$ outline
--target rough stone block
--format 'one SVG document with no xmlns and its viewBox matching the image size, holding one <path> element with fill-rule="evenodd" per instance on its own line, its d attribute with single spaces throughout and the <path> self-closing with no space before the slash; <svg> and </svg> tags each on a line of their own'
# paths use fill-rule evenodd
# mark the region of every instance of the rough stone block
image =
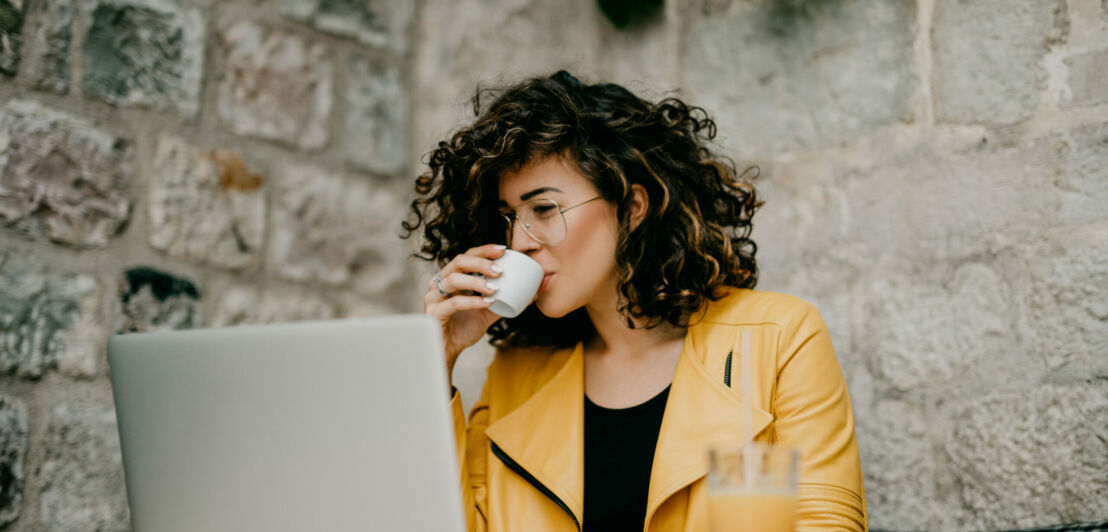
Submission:
<svg viewBox="0 0 1108 532">
<path fill-rule="evenodd" d="M 89 530 L 110 531 L 130 531 L 130 515 L 127 501 L 116 417 L 112 404 L 82 403 L 57 404 L 51 411 L 45 438 L 45 456 L 38 472 L 40 486 L 40 521 L 45 530 L 56 531 Z"/>
<path fill-rule="evenodd" d="M 23 0 L 7 0 L 0 3 L 0 73 L 10 76 L 16 76 L 21 56 L 21 52 L 23 23 L 26 13 Z"/>
<path fill-rule="evenodd" d="M 247 135 L 284 142 L 305 149 L 321 148 L 328 140 L 328 125 L 332 107 L 333 68 L 328 49 L 320 43 L 308 43 L 297 37 L 281 31 L 269 31 L 250 21 L 238 21 L 221 31 L 222 41 L 228 48 L 223 74 L 218 87 L 217 105 L 219 116 L 231 131 L 241 135 Z"/>
<path fill-rule="evenodd" d="M 1065 38 L 1067 19 L 1065 0 L 937 0 L 934 9 L 933 29 L 931 38 L 933 59 L 932 86 L 936 119 L 956 123 L 981 123 L 993 125 L 1011 125 L 1029 118 L 1037 107 L 1047 77 L 1040 63 L 1052 44 Z"/>
<path fill-rule="evenodd" d="M 72 37 L 73 8 L 71 0 L 39 0 L 30 3 L 30 10 L 38 23 L 28 36 L 29 48 L 34 53 L 25 59 L 25 69 L 28 77 L 37 89 L 63 94 L 68 93 L 70 82 L 70 48 Z"/>
<path fill-rule="evenodd" d="M 1064 376 L 1064 381 L 1080 382 L 1086 379 L 1108 380 L 1108 276 L 1108 221 L 1086 227 L 1061 229 L 1051 233 L 1043 242 L 1030 246 L 1023 251 L 1031 281 L 1023 288 L 1034 352 L 1045 359 L 1049 370 L 1054 374 Z"/>
<path fill-rule="evenodd" d="M 405 89 L 399 67 L 383 64 L 355 55 L 347 62 L 343 148 L 348 160 L 358 167 L 381 174 L 397 173 L 404 169 L 409 160 L 408 130 L 409 120 L 409 91 Z"/>
<path fill-rule="evenodd" d="M 952 433 L 945 440 L 945 447 L 965 505 L 972 513 L 956 528 L 966 530 L 999 530 L 1036 527 L 1062 523 L 1101 520 L 1108 514 L 1108 446 L 1108 387 L 1102 381 L 1062 386 L 1048 385 L 1030 389 L 994 393 L 967 403 L 955 414 Z"/>
<path fill-rule="evenodd" d="M 1099 50 L 1074 56 L 1065 60 L 1069 73 L 1068 84 L 1071 92 L 1070 98 L 1064 103 L 1069 106 L 1082 107 L 1108 103 L 1108 50 Z"/>
<path fill-rule="evenodd" d="M 153 247 L 166 251 L 170 256 L 207 263 L 232 270 L 249 269 L 258 265 L 264 236 L 265 214 L 265 201 L 262 175 L 248 167 L 237 153 L 225 149 L 207 150 L 198 148 L 177 137 L 163 136 L 159 141 L 154 156 L 149 189 L 150 242 Z"/>
<path fill-rule="evenodd" d="M 364 293 L 377 293 L 405 279 L 405 257 L 407 250 L 396 229 L 396 221 L 402 218 L 400 199 L 391 191 L 362 179 L 354 179 L 298 164 L 290 164 L 285 167 L 275 193 L 267 260 L 269 267 L 286 279 L 297 281 L 312 281 L 337 286 L 347 286 Z"/>
<path fill-rule="evenodd" d="M 1102 164 L 1108 154 L 1108 126 L 1102 125 L 1075 129 L 1056 135 L 998 146 L 984 137 L 973 147 L 957 148 L 926 142 L 897 155 L 881 155 L 878 163 L 844 171 L 834 190 L 842 205 L 797 204 L 788 208 L 796 210 L 808 236 L 804 243 L 814 253 L 825 252 L 855 263 L 858 257 L 899 257 L 926 260 L 951 259 L 1005 248 L 1052 227 L 1080 225 L 1105 219 L 1103 206 L 1108 199 L 1108 166 Z"/>
<path fill-rule="evenodd" d="M 27 256 L 7 255 L 0 254 L 0 373 L 14 374 L 28 378 L 40 378 L 48 369 L 58 369 L 64 374 L 77 377 L 92 377 L 98 374 L 98 366 L 104 340 L 97 314 L 99 291 L 95 278 L 81 274 L 69 274 L 47 271 L 38 261 Z"/>
<path fill-rule="evenodd" d="M 413 18 L 415 2 L 409 0 L 399 1 L 377 0 L 281 0 L 280 7 L 282 13 L 292 19 L 311 24 L 319 30 L 342 36 L 353 38 L 364 44 L 389 50 L 395 53 L 404 54 L 409 50 L 409 29 Z"/>
<path fill-rule="evenodd" d="M 203 71 L 205 28 L 203 19 L 197 9 L 182 9 L 167 0 L 96 0 L 88 7 L 90 20 L 84 47 L 84 91 L 113 104 L 147 106 L 159 109 L 176 109 L 185 117 L 193 116 L 198 111 Z"/>
<path fill-rule="evenodd" d="M 132 205 L 128 195 L 131 178 L 131 146 L 129 142 L 93 127 L 85 121 L 47 109 L 34 102 L 14 99 L 0 109 L 0 222 L 35 239 L 44 239 L 80 247 L 101 247 L 127 223 Z"/>
<path fill-rule="evenodd" d="M 325 299 L 308 294 L 277 293 L 272 290 L 251 289 L 236 287 L 223 292 L 211 321 L 211 327 L 223 327 L 244 324 L 290 322 L 308 320 L 322 320 L 336 318 L 336 307 Z"/>
<path fill-rule="evenodd" d="M 729 16 L 708 17 L 695 22 L 686 33 L 682 65 L 692 103 L 704 107 L 722 126 L 718 136 L 725 147 L 738 155 L 765 158 L 786 150 L 817 148 L 850 140 L 888 123 L 910 119 L 910 98 L 918 82 L 913 72 L 917 6 L 915 1 L 862 0 L 854 2 L 810 2 L 802 9 L 782 10 L 778 2 L 750 2 L 748 8 Z"/>
<path fill-rule="evenodd" d="M 199 292 L 193 283 L 189 280 L 147 267 L 136 267 L 127 270 L 120 281 L 121 314 L 116 329 L 119 333 L 132 332 L 145 332 L 161 330 L 188 329 L 202 325 L 202 317 Z"/>
<path fill-rule="evenodd" d="M 881 400 L 871 411 L 858 415 L 856 429 L 860 455 L 862 459 L 870 526 L 875 529 L 902 530 L 949 530 L 950 526 L 940 518 L 943 513 L 936 482 L 936 468 L 925 410 L 919 405 L 892 399 Z"/>
<path fill-rule="evenodd" d="M 25 466 L 28 443 L 28 418 L 26 406 L 20 400 L 10 396 L 0 395 L 0 528 L 14 521 L 19 517 L 22 503 L 25 478 Z"/>
<path fill-rule="evenodd" d="M 956 267 L 937 265 L 899 267 L 881 266 L 870 270 L 865 281 L 852 293 L 855 309 L 852 315 L 852 327 L 859 331 L 879 331 L 879 334 L 861 334 L 854 336 L 855 346 L 869 361 L 879 387 L 900 393 L 917 392 L 926 389 L 958 389 L 979 365 L 1012 364 L 1026 358 L 1017 338 L 1010 333 L 1017 319 L 1009 288 L 1004 277 L 988 263 L 968 262 Z"/>
<path fill-rule="evenodd" d="M 1076 225 L 1108 218 L 1104 206 L 1108 198 L 1108 122 L 1074 128 L 1061 135 L 1052 144 L 1061 157 L 1061 167 L 1052 178 L 1054 188 L 1058 196 L 1056 206 L 1059 225 Z"/>
</svg>

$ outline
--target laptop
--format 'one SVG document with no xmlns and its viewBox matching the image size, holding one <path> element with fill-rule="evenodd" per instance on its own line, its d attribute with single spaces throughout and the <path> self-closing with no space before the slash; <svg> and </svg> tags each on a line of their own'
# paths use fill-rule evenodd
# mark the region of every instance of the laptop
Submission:
<svg viewBox="0 0 1108 532">
<path fill-rule="evenodd" d="M 388 531 L 463 532 L 459 477 L 439 324 L 423 313 L 380 317 L 116 335 L 108 340 L 108 354 L 132 524 L 135 531 Z"/>
</svg>

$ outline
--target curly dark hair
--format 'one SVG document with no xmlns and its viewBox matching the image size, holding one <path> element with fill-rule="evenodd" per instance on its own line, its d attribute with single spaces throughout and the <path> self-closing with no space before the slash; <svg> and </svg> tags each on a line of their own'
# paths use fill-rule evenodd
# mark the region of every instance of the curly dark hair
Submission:
<svg viewBox="0 0 1108 532">
<path fill-rule="evenodd" d="M 709 300 L 716 301 L 726 295 L 726 287 L 753 288 L 757 281 L 756 245 L 749 237 L 753 212 L 763 204 L 746 177 L 757 178 L 756 165 L 738 175 L 730 158 L 714 154 L 706 145 L 716 134 L 716 125 L 704 110 L 672 97 L 650 104 L 616 83 L 585 84 L 562 69 L 547 77 L 534 77 L 503 88 L 478 88 L 472 100 L 476 122 L 453 133 L 448 141 L 440 141 L 426 162 L 430 169 L 417 178 L 414 189 L 420 195 L 410 204 L 415 223 L 401 222 L 407 238 L 426 220 L 422 250 L 412 256 L 444 266 L 454 257 L 472 247 L 489 243 L 504 243 L 505 236 L 498 212 L 498 180 L 503 171 L 517 172 L 527 164 L 553 155 L 565 158 L 592 183 L 606 201 L 616 205 L 620 229 L 617 247 L 619 311 L 633 329 L 632 318 L 645 318 L 645 329 L 655 328 L 664 321 L 678 327 L 688 327 L 690 318 Z M 490 344 L 499 347 L 567 347 L 588 339 L 596 332 L 583 307 L 560 318 L 544 317 L 533 304 L 515 318 L 499 319 L 489 328 Z M 646 188 L 650 201 L 644 219 L 631 231 L 630 208 L 634 183 Z M 482 94 L 500 93 L 482 113 Z"/>
</svg>

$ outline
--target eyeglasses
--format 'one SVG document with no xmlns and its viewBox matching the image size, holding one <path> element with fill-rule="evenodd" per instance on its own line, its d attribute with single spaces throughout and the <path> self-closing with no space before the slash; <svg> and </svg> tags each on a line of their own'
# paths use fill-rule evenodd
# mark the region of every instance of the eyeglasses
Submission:
<svg viewBox="0 0 1108 532">
<path fill-rule="evenodd" d="M 565 212 L 601 197 L 600 195 L 582 202 L 562 209 L 557 202 L 551 199 L 543 198 L 537 198 L 526 201 L 511 212 L 501 212 L 505 222 L 505 232 L 507 245 L 511 246 L 514 221 L 519 220 L 525 232 L 535 240 L 545 245 L 554 246 L 561 242 L 566 237 L 567 225 L 564 216 Z"/>
</svg>

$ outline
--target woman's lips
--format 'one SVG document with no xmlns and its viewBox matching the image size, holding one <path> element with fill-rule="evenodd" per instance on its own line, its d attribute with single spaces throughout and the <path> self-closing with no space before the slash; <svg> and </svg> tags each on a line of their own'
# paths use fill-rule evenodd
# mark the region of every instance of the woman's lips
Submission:
<svg viewBox="0 0 1108 532">
<path fill-rule="evenodd" d="M 541 283 L 538 291 L 541 292 L 546 289 L 550 282 L 552 277 L 555 274 L 551 273 L 544 276 Z"/>
</svg>

